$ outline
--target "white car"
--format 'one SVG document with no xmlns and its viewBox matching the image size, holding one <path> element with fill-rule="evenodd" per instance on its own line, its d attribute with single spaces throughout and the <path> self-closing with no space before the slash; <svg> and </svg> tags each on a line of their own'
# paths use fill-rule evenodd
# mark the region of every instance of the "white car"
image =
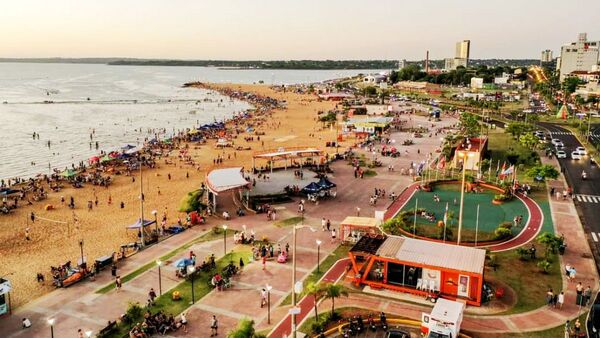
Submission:
<svg viewBox="0 0 600 338">
<path fill-rule="evenodd" d="M 571 154 L 571 158 L 574 160 L 580 160 L 582 158 L 581 154 L 577 151 L 573 151 Z"/>
<path fill-rule="evenodd" d="M 565 151 L 561 150 L 560 150 L 556 152 L 556 157 L 559 159 L 566 159 L 567 157 L 567 155 Z"/>
<path fill-rule="evenodd" d="M 554 145 L 558 145 L 556 144 L 561 143 L 563 142 L 559 139 L 554 138 L 554 139 L 551 140 L 551 143 Z"/>
<path fill-rule="evenodd" d="M 554 143 L 554 145 L 557 149 L 564 148 L 564 143 L 561 141 L 557 142 L 559 143 Z"/>
<path fill-rule="evenodd" d="M 585 156 L 587 155 L 587 151 L 586 150 L 584 147 L 578 147 L 574 150 L 578 152 L 579 152 L 580 155 Z"/>
</svg>

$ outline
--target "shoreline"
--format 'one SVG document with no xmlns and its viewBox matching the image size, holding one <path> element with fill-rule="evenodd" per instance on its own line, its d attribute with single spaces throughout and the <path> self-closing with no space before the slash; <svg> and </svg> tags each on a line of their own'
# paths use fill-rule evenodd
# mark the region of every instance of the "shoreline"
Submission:
<svg viewBox="0 0 600 338">
<path fill-rule="evenodd" d="M 91 260 L 117 250 L 119 245 L 135 239 L 135 233 L 126 234 L 124 227 L 139 218 L 139 181 L 131 182 L 132 178 L 137 178 L 137 172 L 132 172 L 130 176 L 113 174 L 113 184 L 108 187 L 89 186 L 79 189 L 68 187 L 56 193 L 51 192 L 43 202 L 22 206 L 9 215 L 0 215 L 0 249 L 0 253 L 4 258 L 0 263 L 0 274 L 8 277 L 14 285 L 13 302 L 16 308 L 52 290 L 48 267 L 79 258 L 79 239 L 83 238 L 85 242 L 84 252 Z M 214 139 L 208 139 L 205 144 L 188 143 L 189 158 L 194 164 L 189 163 L 179 156 L 177 147 L 156 161 L 156 168 L 149 171 L 145 169 L 144 181 L 146 218 L 151 218 L 150 210 L 157 210 L 160 215 L 167 214 L 167 224 L 174 224 L 177 218 L 185 219 L 185 214 L 176 211 L 180 201 L 188 191 L 196 190 L 208 171 L 215 166 L 211 160 L 222 158 L 222 167 L 238 165 L 247 167 L 251 162 L 253 152 L 257 150 L 299 145 L 324 147 L 325 140 L 335 137 L 335 132 L 328 130 L 317 130 L 316 112 L 334 107 L 331 102 L 320 102 L 312 95 L 278 92 L 266 85 L 220 84 L 203 84 L 207 89 L 239 97 L 267 96 L 287 102 L 287 109 L 262 110 L 266 116 L 254 115 L 247 120 L 229 121 L 229 125 L 239 127 L 232 138 L 237 146 L 249 147 L 251 150 L 238 150 L 234 148 L 214 149 Z M 251 135 L 243 127 L 251 123 L 256 131 L 266 132 L 260 142 L 244 140 L 244 135 Z M 28 222 L 28 215 L 32 210 L 41 218 L 66 222 L 66 226 L 51 222 Z M 75 197 L 76 209 L 70 209 L 61 200 L 62 195 L 68 201 L 70 196 Z M 86 211 L 85 200 L 100 200 L 92 211 Z M 43 272 L 47 281 L 42 285 L 35 283 L 36 272 Z M 25 228 L 30 228 L 31 241 L 25 239 Z M 46 204 L 52 204 L 56 209 L 48 211 L 43 209 Z M 286 135 L 300 134 L 296 138 L 283 140 Z M 78 219 L 79 226 L 75 226 L 74 218 Z M 113 200 L 112 204 L 108 204 L 109 195 Z M 119 209 L 120 201 L 126 206 Z M 214 221 L 209 218 L 208 227 Z"/>
</svg>

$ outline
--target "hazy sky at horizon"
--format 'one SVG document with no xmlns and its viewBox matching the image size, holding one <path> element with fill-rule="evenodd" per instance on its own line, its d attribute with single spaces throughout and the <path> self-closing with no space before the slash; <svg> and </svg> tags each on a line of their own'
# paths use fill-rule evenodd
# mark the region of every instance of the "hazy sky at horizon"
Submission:
<svg viewBox="0 0 600 338">
<path fill-rule="evenodd" d="M 224 0 L 218 1 L 188 0 L 4 0 L 0 12 L 0 57 L 117 57 L 250 60 L 267 59 L 423 59 L 428 48 L 432 60 L 454 56 L 455 44 L 458 40 L 471 39 L 471 58 L 539 58 L 541 50 L 549 48 L 557 52 L 562 44 L 576 40 L 578 32 L 587 32 L 590 39 L 600 40 L 600 0 L 559 1 L 555 0 L 445 0 L 413 1 L 373 0 L 369 1 L 345 0 Z"/>
</svg>

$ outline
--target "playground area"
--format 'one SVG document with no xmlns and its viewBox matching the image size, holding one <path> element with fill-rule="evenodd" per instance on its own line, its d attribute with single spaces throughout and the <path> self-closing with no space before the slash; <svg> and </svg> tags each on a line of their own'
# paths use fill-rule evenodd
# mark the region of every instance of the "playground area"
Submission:
<svg viewBox="0 0 600 338">
<path fill-rule="evenodd" d="M 498 205 L 491 203 L 498 191 L 483 187 L 479 187 L 476 192 L 465 192 L 464 200 L 462 241 L 474 242 L 477 230 L 477 242 L 495 240 L 495 231 L 502 222 L 509 222 L 513 224 L 510 229 L 513 236 L 517 235 L 527 223 L 529 215 L 526 207 L 519 199 L 515 198 Z M 446 240 L 455 240 L 456 236 L 460 205 L 460 182 L 452 183 L 435 184 L 433 192 L 417 191 L 407 203 L 403 206 L 402 211 L 413 211 L 417 205 L 417 235 L 433 238 L 443 238 L 443 223 L 446 205 L 448 209 L 446 233 Z M 514 226 L 515 217 L 521 217 L 522 221 L 518 225 Z M 479 221 L 477 226 L 477 207 L 479 205 Z M 413 222 L 412 215 L 407 218 Z"/>
</svg>

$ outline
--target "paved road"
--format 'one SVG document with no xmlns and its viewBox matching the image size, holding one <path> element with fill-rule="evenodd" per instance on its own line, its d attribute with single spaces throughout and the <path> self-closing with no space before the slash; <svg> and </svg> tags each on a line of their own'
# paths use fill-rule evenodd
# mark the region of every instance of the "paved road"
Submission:
<svg viewBox="0 0 600 338">
<path fill-rule="evenodd" d="M 600 225 L 598 208 L 600 208 L 600 170 L 597 165 L 591 165 L 590 157 L 586 156 L 581 160 L 575 160 L 571 159 L 569 154 L 577 147 L 582 146 L 578 139 L 567 130 L 561 127 L 547 123 L 540 122 L 539 125 L 546 129 L 551 133 L 553 138 L 559 138 L 565 145 L 565 150 L 570 157 L 566 159 L 558 159 L 562 170 L 563 170 L 568 183 L 573 189 L 575 203 L 578 209 L 586 234 L 596 258 L 600 263 Z M 587 174 L 587 180 L 582 180 L 581 175 L 584 170 Z"/>
</svg>

